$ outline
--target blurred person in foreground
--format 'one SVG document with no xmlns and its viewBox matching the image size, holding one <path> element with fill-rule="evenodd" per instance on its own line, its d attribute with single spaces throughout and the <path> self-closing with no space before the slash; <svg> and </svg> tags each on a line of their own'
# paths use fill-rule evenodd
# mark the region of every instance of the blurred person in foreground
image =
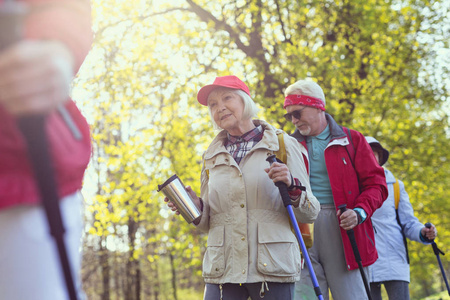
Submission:
<svg viewBox="0 0 450 300">
<path fill-rule="evenodd" d="M 222 129 L 211 143 L 203 156 L 203 166 L 201 174 L 201 198 L 197 197 L 190 187 L 186 187 L 202 210 L 202 216 L 196 227 L 208 233 L 207 249 L 203 261 L 203 274 L 206 284 L 204 296 L 205 300 L 230 299 L 236 300 L 259 299 L 272 300 L 287 299 L 294 299 L 294 283 L 300 278 L 301 260 L 299 246 L 295 236 L 290 227 L 289 215 L 283 204 L 279 191 L 274 182 L 283 181 L 288 187 L 290 196 L 293 202 L 294 214 L 299 222 L 310 223 L 314 221 L 319 211 L 319 205 L 310 188 L 309 181 L 301 153 L 302 147 L 296 140 L 262 120 L 253 119 L 256 115 L 257 109 L 246 84 L 235 76 L 216 77 L 213 84 L 202 87 L 197 96 L 199 103 L 208 107 L 213 126 L 218 129 Z M 280 149 L 277 134 L 283 134 L 287 156 L 287 164 L 275 162 L 270 167 L 265 158 Z M 173 203 L 168 203 L 172 210 L 177 210 Z M 300 185 L 307 187 L 305 192 L 300 191 Z"/>
<path fill-rule="evenodd" d="M 437 231 L 434 225 L 429 228 L 425 227 L 414 215 L 414 211 L 411 204 L 403 182 L 396 179 L 388 169 L 384 168 L 389 195 L 387 199 L 379 209 L 375 211 L 371 218 L 375 231 L 375 239 L 377 251 L 379 256 L 377 261 L 369 267 L 371 293 L 373 300 L 381 300 L 381 285 L 384 285 L 390 300 L 406 300 L 410 299 L 409 292 L 410 272 L 409 267 L 409 258 L 406 247 L 406 238 L 426 244 L 429 244 L 437 235 Z M 379 141 L 372 137 L 366 136 L 367 141 L 371 147 L 378 163 L 381 167 L 388 161 L 389 155 L 389 151 L 384 148 Z M 396 199 L 399 202 L 396 209 Z"/>
<path fill-rule="evenodd" d="M 46 0 L 19 1 L 28 11 L 23 20 L 24 35 L 21 40 L 0 50 L 0 242 L 0 298 L 11 300 L 36 299 L 55 300 L 67 299 L 67 291 L 55 242 L 49 232 L 46 215 L 41 205 L 40 194 L 28 155 L 26 143 L 17 123 L 18 119 L 37 114 L 46 115 L 46 132 L 52 157 L 63 220 L 66 231 L 65 240 L 80 299 L 83 297 L 79 276 L 81 255 L 79 249 L 81 244 L 82 222 L 82 197 L 80 193 L 84 172 L 90 157 L 90 138 L 88 124 L 75 105 L 68 97 L 72 78 L 82 63 L 91 46 L 90 8 L 89 1 L 79 0 L 50 1 Z M 63 106 L 82 135 L 81 140 L 76 140 L 61 116 L 56 110 L 57 106 Z M 6 4 L 0 0 L 0 6 Z"/>
<path fill-rule="evenodd" d="M 374 242 L 374 233 L 370 218 L 374 211 L 381 206 L 388 193 L 383 170 L 377 163 L 368 144 L 360 132 L 339 126 L 331 116 L 325 112 L 325 98 L 322 88 L 316 83 L 310 80 L 299 80 L 286 89 L 284 107 L 287 111 L 286 118 L 297 127 L 293 135 L 307 150 L 308 159 L 304 160 L 309 163 L 310 185 L 321 206 L 321 210 L 314 224 L 313 246 L 308 250 L 324 299 L 329 299 L 329 289 L 334 300 L 367 299 L 365 288 L 346 230 L 353 229 L 365 272 L 367 275 L 367 266 L 373 264 L 378 257 Z M 305 268 L 296 287 L 296 299 L 301 299 L 313 288 L 308 270 Z M 342 214 L 337 207 L 345 204 L 348 210 Z"/>
</svg>

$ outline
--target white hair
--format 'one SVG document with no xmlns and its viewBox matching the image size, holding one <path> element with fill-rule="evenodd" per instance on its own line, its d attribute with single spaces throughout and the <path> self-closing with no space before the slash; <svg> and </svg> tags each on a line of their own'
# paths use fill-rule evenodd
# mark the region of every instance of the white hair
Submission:
<svg viewBox="0 0 450 300">
<path fill-rule="evenodd" d="M 241 90 L 221 87 L 218 88 L 214 89 L 208 96 L 207 101 L 208 99 L 208 102 L 211 97 L 215 97 L 220 91 L 225 91 L 223 90 L 229 91 L 235 94 L 240 97 L 242 101 L 244 106 L 242 118 L 246 120 L 254 118 L 257 114 L 259 109 L 257 107 L 253 99 L 245 92 Z M 220 130 L 221 129 L 214 120 L 214 118 L 212 114 L 210 106 L 208 104 L 208 109 L 211 121 L 212 121 L 213 128 L 216 130 Z"/>
<path fill-rule="evenodd" d="M 325 106 L 326 103 L 325 96 L 323 91 L 321 87 L 315 82 L 311 80 L 298 80 L 298 81 L 291 85 L 286 88 L 285 92 L 285 96 L 291 95 L 294 94 L 300 94 L 309 96 L 321 99 Z"/>
</svg>

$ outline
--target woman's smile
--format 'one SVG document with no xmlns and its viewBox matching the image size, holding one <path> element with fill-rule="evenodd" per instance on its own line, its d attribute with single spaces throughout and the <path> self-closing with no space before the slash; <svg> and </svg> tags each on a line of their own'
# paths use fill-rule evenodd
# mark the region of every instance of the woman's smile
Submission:
<svg viewBox="0 0 450 300">
<path fill-rule="evenodd" d="M 225 114 L 227 115 L 223 115 L 221 118 L 221 120 L 223 120 L 231 116 L 231 114 Z"/>
</svg>

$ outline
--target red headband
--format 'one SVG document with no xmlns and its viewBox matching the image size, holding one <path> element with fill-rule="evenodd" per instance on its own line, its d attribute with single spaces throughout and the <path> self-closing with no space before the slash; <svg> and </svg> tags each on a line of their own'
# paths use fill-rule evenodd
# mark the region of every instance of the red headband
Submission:
<svg viewBox="0 0 450 300">
<path fill-rule="evenodd" d="M 286 108 L 287 106 L 294 105 L 300 105 L 309 106 L 320 109 L 320 110 L 325 111 L 325 107 L 324 103 L 321 99 L 305 95 L 287 95 L 285 99 L 284 106 L 282 107 Z"/>
</svg>

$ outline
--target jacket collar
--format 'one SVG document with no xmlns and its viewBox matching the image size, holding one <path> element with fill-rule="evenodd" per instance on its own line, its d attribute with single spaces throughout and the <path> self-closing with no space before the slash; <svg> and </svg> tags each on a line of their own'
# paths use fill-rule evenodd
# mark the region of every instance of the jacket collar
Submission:
<svg viewBox="0 0 450 300">
<path fill-rule="evenodd" d="M 256 149 L 263 148 L 267 149 L 271 151 L 277 151 L 279 148 L 277 136 L 277 130 L 272 126 L 266 122 L 262 120 L 253 120 L 254 125 L 257 126 L 261 125 L 264 131 L 264 134 L 261 140 L 251 151 Z M 224 145 L 227 138 L 227 134 L 226 130 L 222 130 L 213 140 L 205 152 L 204 157 L 205 160 L 210 159 L 215 156 L 221 153 L 229 154 Z"/>
<path fill-rule="evenodd" d="M 257 136 L 261 135 L 263 131 L 263 129 L 261 125 L 257 126 L 255 126 L 255 128 L 249 131 L 243 135 L 241 136 L 234 136 L 228 133 L 227 134 L 227 138 L 228 140 L 224 143 L 228 145 L 234 144 L 241 140 L 248 142 L 255 138 Z"/>
</svg>

